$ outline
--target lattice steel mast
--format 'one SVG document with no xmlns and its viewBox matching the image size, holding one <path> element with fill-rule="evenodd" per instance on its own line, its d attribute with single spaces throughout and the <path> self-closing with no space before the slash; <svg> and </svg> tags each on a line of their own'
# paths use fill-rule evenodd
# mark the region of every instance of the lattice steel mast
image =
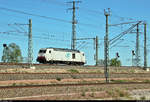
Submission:
<svg viewBox="0 0 150 102">
<path fill-rule="evenodd" d="M 33 20 L 29 19 L 29 26 L 28 39 L 28 60 L 29 68 L 31 68 L 33 59 L 33 49 L 32 36 L 32 21 Z"/>
</svg>

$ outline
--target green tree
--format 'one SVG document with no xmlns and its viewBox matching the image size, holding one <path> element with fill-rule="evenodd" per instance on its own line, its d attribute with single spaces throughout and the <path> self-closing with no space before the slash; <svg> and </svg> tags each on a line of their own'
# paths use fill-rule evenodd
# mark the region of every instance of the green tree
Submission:
<svg viewBox="0 0 150 102">
<path fill-rule="evenodd" d="M 19 46 L 14 43 L 9 44 L 7 47 L 7 45 L 5 46 L 4 47 L 2 58 L 2 61 L 5 62 L 16 62 L 14 63 L 22 62 L 23 58 L 21 54 L 21 51 Z"/>
<path fill-rule="evenodd" d="M 114 58 L 110 60 L 110 66 L 114 66 L 118 67 L 121 66 L 121 61 L 116 58 Z"/>
</svg>

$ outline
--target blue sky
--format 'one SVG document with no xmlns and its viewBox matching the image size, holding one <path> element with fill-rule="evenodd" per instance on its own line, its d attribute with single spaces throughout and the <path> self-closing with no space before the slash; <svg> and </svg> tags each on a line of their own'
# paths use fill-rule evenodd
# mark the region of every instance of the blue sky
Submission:
<svg viewBox="0 0 150 102">
<path fill-rule="evenodd" d="M 65 22 L 28 15 L 23 14 L 14 12 L 7 11 L 3 9 L 0 9 L 0 32 L 16 31 L 17 28 L 20 31 L 24 31 L 28 32 L 28 26 L 26 25 L 17 26 L 13 25 L 7 25 L 10 24 L 18 23 L 21 24 L 28 24 L 28 20 L 32 18 L 33 28 L 33 43 L 34 61 L 35 63 L 39 48 L 51 47 L 62 48 L 71 48 L 71 42 L 72 24 L 67 22 L 72 21 L 72 11 L 66 11 L 73 6 L 67 2 L 72 0 L 0 0 L 0 8 L 5 8 L 17 10 L 26 12 L 32 14 L 37 14 L 43 16 L 56 18 L 60 19 L 65 20 Z M 149 23 L 150 13 L 149 15 L 150 5 L 149 7 L 150 1 L 148 0 L 82 0 L 82 3 L 75 5 L 80 8 L 76 12 L 76 18 L 78 21 L 76 28 L 76 38 L 93 38 L 97 36 L 99 37 L 99 59 L 104 59 L 104 45 L 103 40 L 105 33 L 105 22 L 104 9 L 111 8 L 111 15 L 109 18 L 109 24 L 117 24 L 123 22 L 130 22 L 140 20 L 145 20 L 148 24 L 147 28 L 148 44 L 149 44 Z M 131 65 L 131 51 L 136 49 L 135 48 L 136 34 L 128 34 L 121 38 L 125 40 L 119 42 L 116 46 L 110 49 L 109 54 L 110 59 L 115 57 L 115 53 L 119 51 L 121 61 L 124 66 L 128 66 Z M 28 41 L 27 34 L 22 33 L 18 33 L 4 34 L 1 33 L 0 42 L 1 47 L 0 48 L 0 56 L 2 56 L 3 47 L 2 44 L 4 43 L 9 44 L 13 42 L 20 46 L 22 53 L 23 57 L 27 57 L 28 45 Z M 77 47 L 80 50 L 85 52 L 86 57 L 88 65 L 94 65 L 95 63 L 93 56 L 95 52 L 93 44 L 93 40 L 88 40 L 83 43 L 83 41 L 77 41 Z M 109 39 L 111 39 L 130 27 L 132 25 L 122 25 L 124 26 L 112 27 L 109 28 Z M 140 47 L 141 65 L 143 65 L 143 33 L 140 36 Z M 141 25 L 139 30 L 143 30 L 143 26 Z M 149 61 L 149 53 L 148 54 L 148 63 Z M 149 45 L 147 50 L 149 51 Z"/>
</svg>

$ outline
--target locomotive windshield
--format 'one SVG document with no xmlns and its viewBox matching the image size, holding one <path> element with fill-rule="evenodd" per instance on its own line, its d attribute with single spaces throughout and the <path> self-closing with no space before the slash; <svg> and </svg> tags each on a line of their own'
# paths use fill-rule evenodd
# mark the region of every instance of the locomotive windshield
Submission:
<svg viewBox="0 0 150 102">
<path fill-rule="evenodd" d="M 39 53 L 46 53 L 46 50 L 40 50 Z"/>
</svg>

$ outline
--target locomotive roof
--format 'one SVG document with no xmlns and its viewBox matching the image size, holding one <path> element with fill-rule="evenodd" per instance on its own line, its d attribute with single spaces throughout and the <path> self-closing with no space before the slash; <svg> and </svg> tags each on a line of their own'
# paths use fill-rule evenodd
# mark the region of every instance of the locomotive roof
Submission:
<svg viewBox="0 0 150 102">
<path fill-rule="evenodd" d="M 78 50 L 69 49 L 61 48 L 54 48 L 50 47 L 46 49 L 54 49 L 56 51 L 61 51 L 74 52 L 81 52 Z"/>
</svg>

